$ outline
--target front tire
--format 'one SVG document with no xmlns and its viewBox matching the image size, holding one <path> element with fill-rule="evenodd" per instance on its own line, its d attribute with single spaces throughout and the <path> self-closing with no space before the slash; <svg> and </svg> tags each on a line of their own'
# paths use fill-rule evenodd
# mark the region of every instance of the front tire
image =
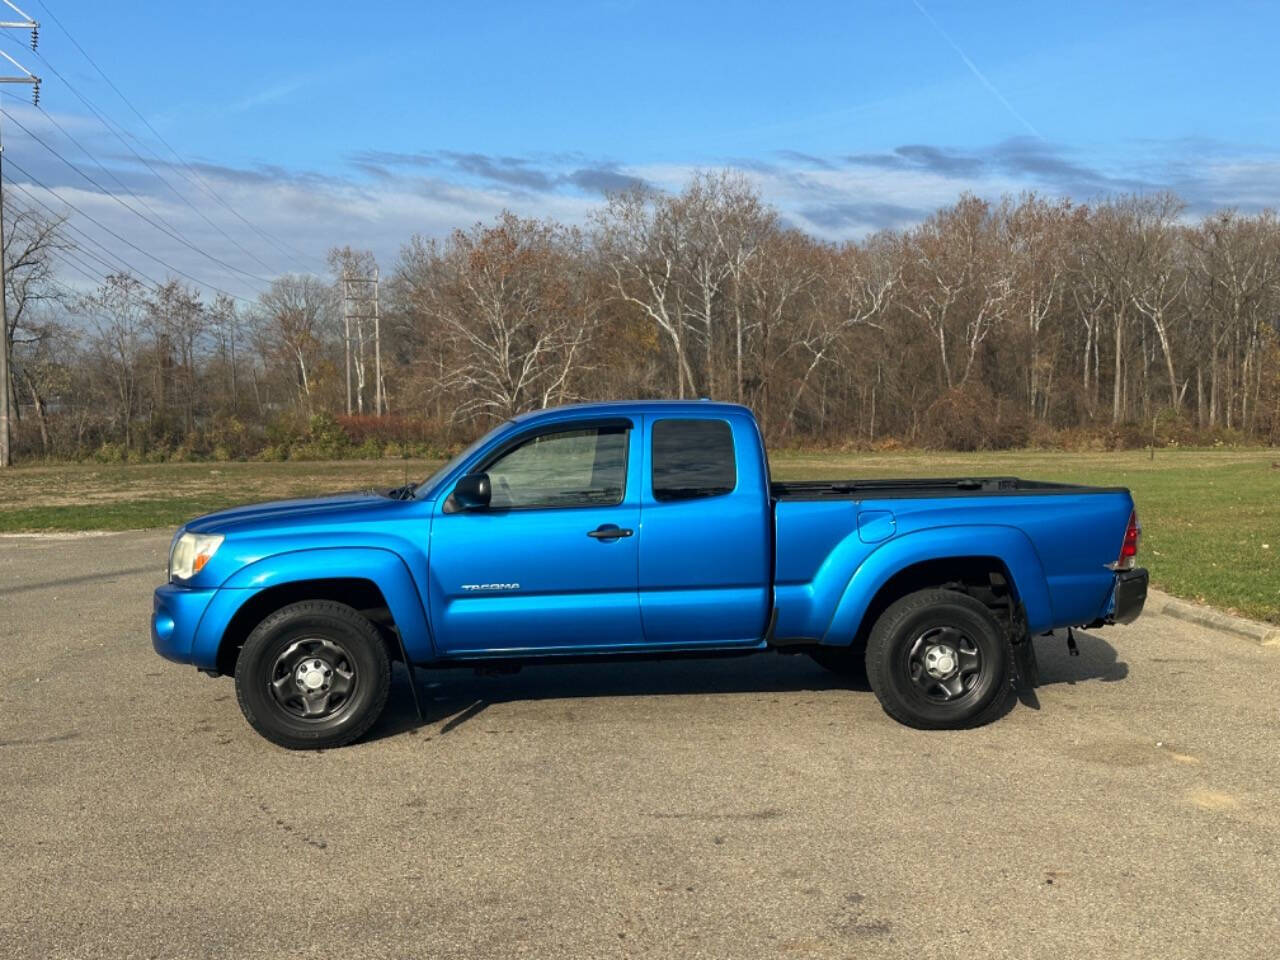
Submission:
<svg viewBox="0 0 1280 960">
<path fill-rule="evenodd" d="M 253 728 L 265 738 L 288 749 L 315 749 L 342 746 L 362 736 L 381 715 L 389 696 L 390 665 L 385 646 L 374 626 L 350 606 L 330 601 L 312 600 L 287 605 L 266 618 L 251 632 L 238 657 L 235 674 L 237 697 L 242 713 Z"/>
<path fill-rule="evenodd" d="M 886 713 L 903 724 L 920 729 L 957 729 L 983 725 L 1001 715 L 1011 693 L 1011 659 L 1008 642 L 998 621 L 982 603 L 966 594 L 951 590 L 931 589 L 914 592 L 890 605 L 871 629 L 866 655 L 867 674 L 871 686 Z"/>
</svg>

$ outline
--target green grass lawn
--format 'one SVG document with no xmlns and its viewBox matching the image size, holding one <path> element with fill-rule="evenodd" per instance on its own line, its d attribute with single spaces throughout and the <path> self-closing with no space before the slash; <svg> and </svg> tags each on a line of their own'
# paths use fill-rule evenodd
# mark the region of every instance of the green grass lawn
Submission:
<svg viewBox="0 0 1280 960">
<path fill-rule="evenodd" d="M 1094 453 L 1026 452 L 970 454 L 930 453 L 849 454 L 780 452 L 770 456 L 778 479 L 998 475 L 1131 487 L 1145 531 L 1140 561 L 1151 570 L 1154 584 L 1174 594 L 1248 616 L 1280 623 L 1280 486 L 1280 452 L 1265 450 L 1159 450 L 1153 463 L 1146 452 Z M 0 532 L 173 528 L 194 515 L 241 503 L 397 484 L 426 476 L 436 464 L 418 461 L 343 461 L 306 463 L 201 463 L 113 466 L 87 465 L 21 466 L 0 474 Z"/>
</svg>

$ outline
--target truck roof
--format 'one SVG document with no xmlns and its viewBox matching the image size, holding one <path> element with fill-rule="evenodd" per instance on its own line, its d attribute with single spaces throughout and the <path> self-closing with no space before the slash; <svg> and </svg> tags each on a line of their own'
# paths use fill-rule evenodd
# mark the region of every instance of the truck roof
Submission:
<svg viewBox="0 0 1280 960">
<path fill-rule="evenodd" d="M 652 414 L 656 415 L 689 414 L 707 415 L 712 414 L 742 414 L 751 415 L 749 408 L 735 403 L 719 402 L 706 399 L 690 400 L 654 400 L 615 401 L 575 404 L 543 409 L 517 415 L 512 418 L 512 422 L 521 423 L 536 419 L 548 418 L 559 419 L 580 414 L 615 414 L 620 416 Z"/>
</svg>

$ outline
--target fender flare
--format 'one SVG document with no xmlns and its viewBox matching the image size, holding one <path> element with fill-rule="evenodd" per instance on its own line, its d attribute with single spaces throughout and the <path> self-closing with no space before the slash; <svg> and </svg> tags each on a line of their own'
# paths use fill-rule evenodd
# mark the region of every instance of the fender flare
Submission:
<svg viewBox="0 0 1280 960">
<path fill-rule="evenodd" d="M 958 525 L 920 530 L 890 540 L 866 557 L 853 573 L 845 587 L 822 639 L 823 644 L 842 645 L 849 644 L 862 625 L 863 618 L 876 594 L 893 576 L 918 563 L 974 556 L 990 557 L 1001 562 L 1009 572 L 1012 589 L 1025 610 L 1029 629 L 1033 635 L 1049 629 L 1054 621 L 1047 579 L 1040 559 L 1030 539 L 1018 528 L 1000 525 Z"/>
<path fill-rule="evenodd" d="M 217 661 L 217 653 L 228 626 L 238 611 L 255 596 L 270 588 L 311 580 L 342 579 L 361 579 L 371 581 L 382 592 L 411 662 L 426 662 L 434 658 L 434 645 L 425 608 L 416 583 L 403 558 L 393 551 L 378 547 L 315 547 L 288 551 L 264 557 L 239 569 L 216 590 L 197 627 L 192 650 L 194 664 L 205 669 L 213 669 Z"/>
</svg>

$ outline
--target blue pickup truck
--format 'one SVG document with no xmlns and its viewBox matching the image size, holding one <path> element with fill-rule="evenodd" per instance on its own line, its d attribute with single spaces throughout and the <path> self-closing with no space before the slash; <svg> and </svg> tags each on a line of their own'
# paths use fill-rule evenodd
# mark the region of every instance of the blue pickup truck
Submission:
<svg viewBox="0 0 1280 960">
<path fill-rule="evenodd" d="M 1129 490 L 996 478 L 798 482 L 772 482 L 760 430 L 748 408 L 704 400 L 575 405 L 527 414 L 502 423 L 424 481 L 391 490 L 240 507 L 197 518 L 178 531 L 170 549 L 168 583 L 156 590 L 150 634 L 159 654 L 214 675 L 233 674 L 241 711 L 258 733 L 287 748 L 345 745 L 369 730 L 387 703 L 392 660 L 414 667 L 468 666 L 498 670 L 559 659 L 737 655 L 771 650 L 807 654 L 836 672 L 865 674 L 888 715 L 923 729 L 970 727 L 997 717 L 1018 683 L 1035 683 L 1034 638 L 1057 628 L 1131 622 L 1143 609 L 1148 577 L 1135 563 L 1140 530 Z"/>
</svg>

